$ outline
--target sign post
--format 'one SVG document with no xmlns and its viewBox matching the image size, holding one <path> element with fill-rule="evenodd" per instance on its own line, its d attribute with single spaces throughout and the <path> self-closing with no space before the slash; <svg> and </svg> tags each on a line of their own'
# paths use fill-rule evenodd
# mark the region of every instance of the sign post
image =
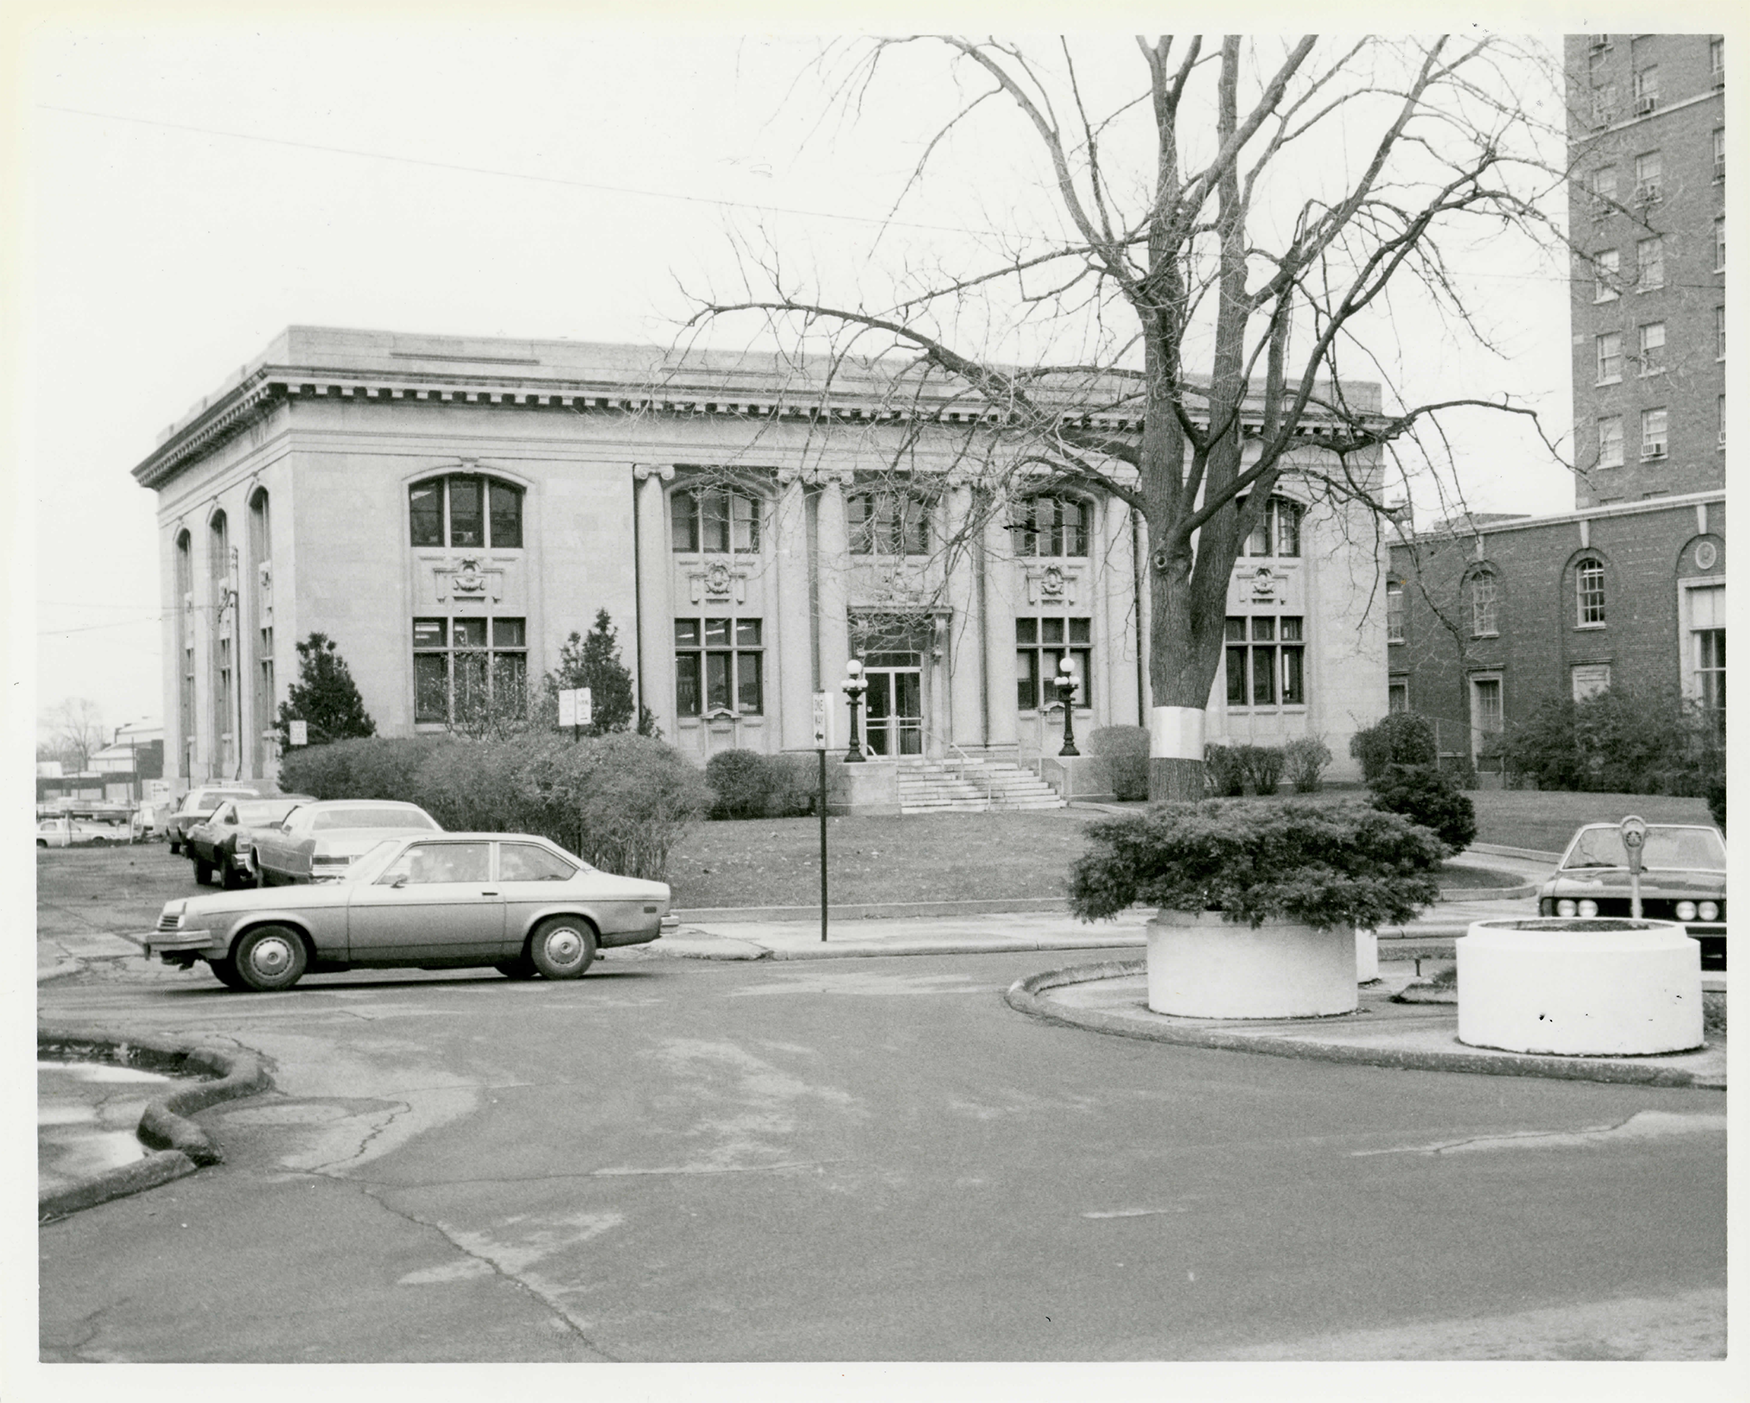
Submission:
<svg viewBox="0 0 1750 1403">
<path fill-rule="evenodd" d="M 830 716 L 829 693 L 817 692 L 813 694 L 813 733 L 818 762 L 818 793 L 817 804 L 820 826 L 820 884 L 821 940 L 824 944 L 828 938 L 828 857 L 827 834 L 827 772 L 826 759 L 830 741 Z"/>
<path fill-rule="evenodd" d="M 572 727 L 574 742 L 579 738 L 581 727 L 592 725 L 592 706 L 591 689 L 586 688 L 562 689 L 557 692 L 560 728 Z"/>
</svg>

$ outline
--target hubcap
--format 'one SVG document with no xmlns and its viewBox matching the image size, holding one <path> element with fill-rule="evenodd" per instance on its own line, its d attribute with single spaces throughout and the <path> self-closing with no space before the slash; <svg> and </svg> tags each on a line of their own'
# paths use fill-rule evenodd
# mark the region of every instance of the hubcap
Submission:
<svg viewBox="0 0 1750 1403">
<path fill-rule="evenodd" d="M 291 964 L 291 953 L 285 942 L 278 940 L 268 940 L 255 945 L 251 958 L 253 965 L 264 976 L 273 976 L 283 973 Z"/>
<path fill-rule="evenodd" d="M 575 931 L 568 929 L 553 931 L 547 938 L 546 949 L 549 960 L 558 965 L 568 965 L 575 962 L 580 958 L 582 950 L 582 941 Z"/>
</svg>

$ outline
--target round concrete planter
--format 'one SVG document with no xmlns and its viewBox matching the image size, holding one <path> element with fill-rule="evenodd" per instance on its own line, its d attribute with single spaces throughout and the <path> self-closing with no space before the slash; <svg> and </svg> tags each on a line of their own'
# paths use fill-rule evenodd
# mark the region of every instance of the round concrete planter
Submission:
<svg viewBox="0 0 1750 1403">
<path fill-rule="evenodd" d="M 1520 918 L 1477 921 L 1457 943 L 1458 1041 L 1471 1045 L 1519 1052 L 1579 1056 L 1645 1055 L 1690 1050 L 1704 1045 L 1700 947 L 1677 922 L 1615 918 Z"/>
<path fill-rule="evenodd" d="M 1243 1019 L 1290 1018 L 1352 1013 L 1357 1007 L 1358 943 L 1349 927 L 1325 931 L 1290 922 L 1267 922 L 1259 928 L 1224 921 L 1218 912 L 1193 913 L 1162 909 L 1147 927 L 1148 1006 L 1154 1012 L 1189 1017 Z"/>
</svg>

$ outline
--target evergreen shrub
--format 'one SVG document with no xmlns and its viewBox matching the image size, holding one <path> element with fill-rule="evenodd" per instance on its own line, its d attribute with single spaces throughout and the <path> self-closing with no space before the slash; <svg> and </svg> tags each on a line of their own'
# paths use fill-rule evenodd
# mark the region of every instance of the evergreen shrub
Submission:
<svg viewBox="0 0 1750 1403">
<path fill-rule="evenodd" d="M 1205 745 L 1206 786 L 1217 796 L 1237 797 L 1244 794 L 1245 770 L 1238 748 L 1213 743 Z"/>
<path fill-rule="evenodd" d="M 714 819 L 742 819 L 763 817 L 779 778 L 763 753 L 749 750 L 736 749 L 717 752 L 709 757 L 705 769 L 705 780 L 714 795 L 710 815 Z"/>
<path fill-rule="evenodd" d="M 1369 785 L 1391 765 L 1435 765 L 1438 759 L 1434 726 L 1429 719 L 1415 712 L 1390 712 L 1373 726 L 1357 732 L 1350 739 L 1350 753 L 1362 766 L 1364 781 Z"/>
<path fill-rule="evenodd" d="M 1141 726 L 1114 725 L 1095 729 L 1088 736 L 1085 743 L 1089 754 L 1104 757 L 1115 796 L 1120 801 L 1146 800 L 1148 796 L 1150 739 L 1148 730 Z"/>
<path fill-rule="evenodd" d="M 1458 779 L 1430 765 L 1403 765 L 1393 764 L 1372 782 L 1373 805 L 1382 811 L 1398 814 L 1434 832 L 1451 851 L 1456 852 L 1468 846 L 1476 838 L 1475 806 L 1461 788 Z"/>
</svg>

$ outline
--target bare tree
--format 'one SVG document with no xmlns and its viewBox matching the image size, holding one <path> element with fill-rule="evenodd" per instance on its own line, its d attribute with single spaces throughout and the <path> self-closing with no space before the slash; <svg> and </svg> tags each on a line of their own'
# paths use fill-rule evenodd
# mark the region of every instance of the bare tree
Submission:
<svg viewBox="0 0 1750 1403">
<path fill-rule="evenodd" d="M 106 744 L 102 714 L 96 704 L 85 698 L 64 698 L 44 714 L 44 724 L 50 735 L 48 750 L 49 755 L 60 760 L 70 773 L 80 773 L 89 768 L 92 756 Z"/>
<path fill-rule="evenodd" d="M 1263 519 L 1276 482 L 1288 472 L 1354 523 L 1384 521 L 1387 458 L 1405 472 L 1401 450 L 1439 444 L 1439 415 L 1470 406 L 1532 414 L 1505 395 L 1462 395 L 1417 404 L 1345 387 L 1390 378 L 1366 342 L 1412 301 L 1446 334 L 1485 338 L 1447 256 L 1461 241 L 1474 259 L 1499 237 L 1554 238 L 1539 205 L 1562 185 L 1542 153 L 1561 146 L 1560 133 L 1534 119 L 1516 84 L 1554 93 L 1552 70 L 1533 54 L 1497 39 L 1220 41 L 1138 38 L 1134 83 L 1109 63 L 1092 70 L 1065 41 L 1055 53 L 1031 53 L 1007 42 L 949 37 L 869 41 L 850 50 L 835 91 L 853 113 L 901 47 L 934 46 L 961 99 L 926 147 L 906 191 L 998 111 L 1027 134 L 1059 219 L 985 242 L 964 268 L 927 255 L 896 255 L 877 296 L 807 285 L 777 251 L 742 244 L 742 287 L 697 297 L 689 331 L 744 314 L 791 345 L 828 347 L 824 374 L 880 383 L 913 431 L 885 444 L 894 470 L 909 473 L 922 433 L 959 438 L 953 469 L 981 468 L 981 511 L 1002 511 L 1004 496 L 1062 486 L 1092 488 L 1128 506 L 1146 525 L 1152 707 L 1151 796 L 1201 797 L 1203 715 L 1221 658 L 1227 593 L 1238 550 Z M 963 539 L 982 521 L 952 523 Z"/>
</svg>

